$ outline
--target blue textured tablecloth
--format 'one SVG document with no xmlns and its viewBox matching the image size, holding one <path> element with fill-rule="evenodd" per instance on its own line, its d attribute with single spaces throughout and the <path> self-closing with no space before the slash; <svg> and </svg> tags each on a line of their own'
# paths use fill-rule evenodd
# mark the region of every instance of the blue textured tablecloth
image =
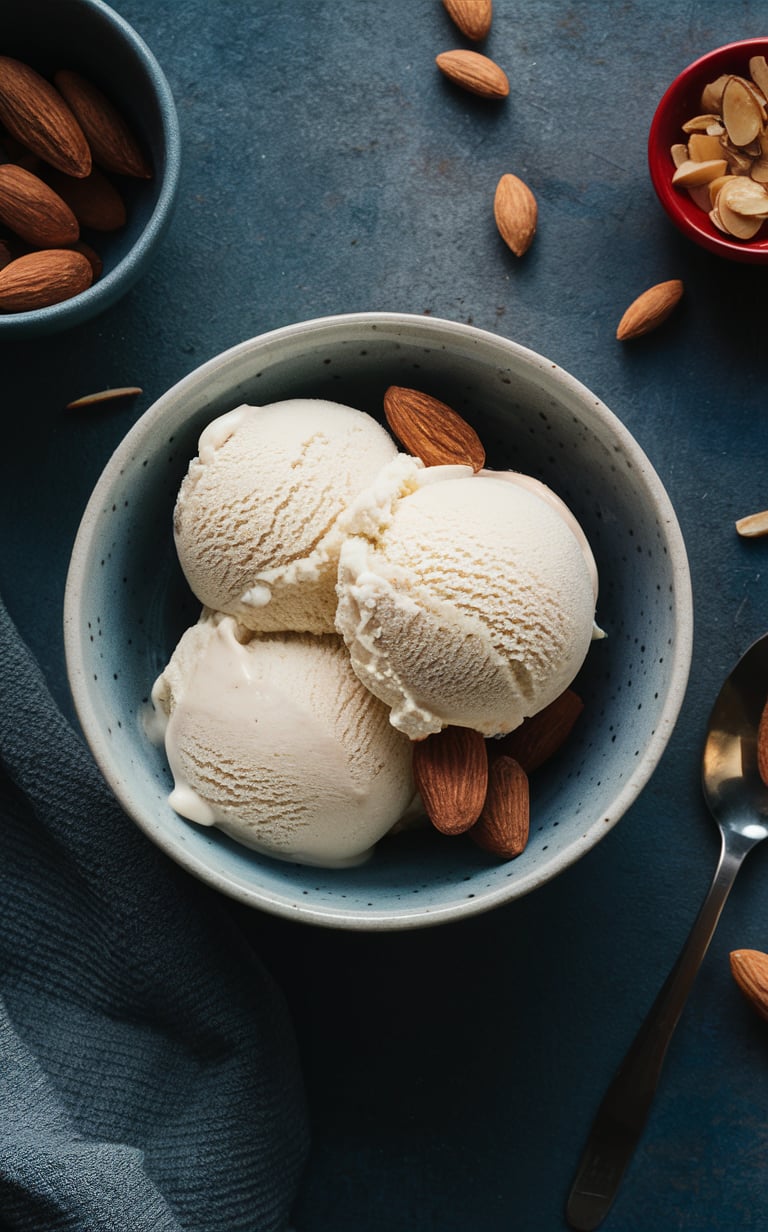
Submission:
<svg viewBox="0 0 768 1232">
<path fill-rule="evenodd" d="M 291 1027 L 280 993 L 216 897 L 165 859 L 121 812 L 80 740 L 56 709 L 39 670 L 0 604 L 0 1089 L 0 1227 L 8 1229 L 149 1232 L 266 1232 L 285 1228 L 307 1147 L 303 1092 Z"/>
</svg>

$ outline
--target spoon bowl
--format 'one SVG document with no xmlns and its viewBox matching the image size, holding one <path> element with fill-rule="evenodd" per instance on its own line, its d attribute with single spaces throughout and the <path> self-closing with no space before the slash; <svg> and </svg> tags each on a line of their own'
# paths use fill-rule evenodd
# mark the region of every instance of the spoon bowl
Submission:
<svg viewBox="0 0 768 1232">
<path fill-rule="evenodd" d="M 702 782 L 705 799 L 722 835 L 720 856 L 710 888 L 679 956 L 603 1098 L 593 1124 L 568 1200 L 566 1212 L 569 1225 L 579 1232 L 590 1232 L 599 1227 L 609 1210 L 646 1123 L 669 1044 L 735 878 L 747 853 L 768 836 L 768 789 L 758 770 L 757 739 L 761 716 L 768 699 L 768 633 L 749 646 L 723 684 L 709 717 L 702 759 Z"/>
<path fill-rule="evenodd" d="M 768 787 L 760 777 L 757 760 L 757 733 L 763 708 L 768 697 L 768 633 L 747 650 L 723 685 L 710 715 L 702 762 L 702 786 L 708 806 L 717 824 L 756 843 L 768 835 Z"/>
</svg>

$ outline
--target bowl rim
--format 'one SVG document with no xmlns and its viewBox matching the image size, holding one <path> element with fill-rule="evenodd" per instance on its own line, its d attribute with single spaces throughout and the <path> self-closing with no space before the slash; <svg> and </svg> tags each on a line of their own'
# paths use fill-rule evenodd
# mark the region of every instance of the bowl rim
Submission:
<svg viewBox="0 0 768 1232">
<path fill-rule="evenodd" d="M 734 41 L 713 49 L 697 58 L 680 71 L 664 92 L 654 112 L 648 135 L 647 156 L 650 175 L 656 193 L 666 213 L 675 226 L 692 241 L 714 254 L 740 263 L 761 265 L 768 263 L 768 237 L 756 242 L 747 241 L 739 242 L 717 231 L 702 210 L 688 212 L 686 196 L 672 186 L 671 179 L 673 168 L 663 131 L 667 126 L 670 109 L 683 89 L 691 85 L 700 74 L 704 79 L 706 69 L 714 63 L 762 48 L 764 53 L 768 53 L 768 36 L 756 37 Z"/>
<path fill-rule="evenodd" d="M 656 769 L 677 721 L 687 686 L 693 647 L 693 602 L 690 569 L 681 529 L 668 493 L 642 448 L 616 415 L 582 383 L 551 361 L 526 346 L 476 326 L 410 313 L 373 311 L 331 315 L 279 327 L 240 342 L 204 362 L 169 388 L 145 411 L 119 443 L 99 477 L 84 510 L 75 539 L 66 580 L 63 614 L 66 669 L 75 709 L 93 757 L 124 810 L 160 848 L 184 869 L 235 900 L 283 917 L 331 927 L 367 931 L 394 931 L 467 918 L 522 896 L 549 881 L 585 855 L 625 814 Z M 470 343 L 487 345 L 541 373 L 589 405 L 602 428 L 624 449 L 651 492 L 659 525 L 665 530 L 676 616 L 676 635 L 669 650 L 669 689 L 652 735 L 613 802 L 609 816 L 598 816 L 568 848 L 550 861 L 545 871 L 533 871 L 514 882 L 444 906 L 362 911 L 331 904 L 298 903 L 295 896 L 247 886 L 196 857 L 135 808 L 110 754 L 110 744 L 89 705 L 89 676 L 81 652 L 79 609 L 88 574 L 92 543 L 111 485 L 167 410 L 197 384 L 240 355 L 298 337 L 310 338 L 323 332 L 342 336 L 353 328 L 378 326 L 411 329 L 415 326 L 445 342 L 458 338 Z"/>
<path fill-rule="evenodd" d="M 85 321 L 107 308 L 126 291 L 141 274 L 146 258 L 167 227 L 178 190 L 181 159 L 181 140 L 179 120 L 172 92 L 164 73 L 150 48 L 133 27 L 118 13 L 102 0 L 79 0 L 80 4 L 102 16 L 106 22 L 115 28 L 143 64 L 156 92 L 161 123 L 164 164 L 158 197 L 151 215 L 139 236 L 113 269 L 78 295 L 46 307 L 19 313 L 0 313 L 0 336 L 5 335 L 52 331 L 66 324 L 71 315 L 73 325 Z"/>
</svg>

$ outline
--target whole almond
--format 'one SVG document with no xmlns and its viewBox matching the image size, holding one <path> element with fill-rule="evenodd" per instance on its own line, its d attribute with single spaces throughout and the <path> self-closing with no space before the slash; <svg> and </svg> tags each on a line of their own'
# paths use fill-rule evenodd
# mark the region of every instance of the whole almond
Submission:
<svg viewBox="0 0 768 1232">
<path fill-rule="evenodd" d="M 507 173 L 498 182 L 494 199 L 494 214 L 497 227 L 503 240 L 515 255 L 520 257 L 528 250 L 536 233 L 538 210 L 536 198 L 530 188 L 517 176 Z"/>
<path fill-rule="evenodd" d="M 413 770 L 415 783 L 426 812 L 433 825 L 443 833 L 450 835 L 462 834 L 475 823 L 483 807 L 488 779 L 488 762 L 484 738 L 477 732 L 464 728 L 450 726 L 413 744 Z"/>
<path fill-rule="evenodd" d="M 85 136 L 72 112 L 56 89 L 34 69 L 22 62 L 7 56 L 0 56 L 0 121 L 21 144 L 59 170 L 76 177 L 86 176 L 91 171 L 91 156 Z"/>
<path fill-rule="evenodd" d="M 470 835 L 474 842 L 488 852 L 506 859 L 514 858 L 523 852 L 528 840 L 530 824 L 530 797 L 528 779 L 524 770 L 514 758 L 503 756 L 491 762 L 486 799 L 478 821 L 470 830 Z"/>
<path fill-rule="evenodd" d="M 77 241 L 79 237 L 79 226 L 76 218 L 69 206 L 38 176 L 14 164 L 0 164 L 0 221 L 28 243 L 38 247 L 63 247 Z"/>
<path fill-rule="evenodd" d="M 458 464 L 469 465 L 477 472 L 485 465 L 485 450 L 475 430 L 450 406 L 427 394 L 406 387 L 390 386 L 384 394 L 384 411 L 390 429 L 406 450 L 422 460 L 426 466 Z"/>
<path fill-rule="evenodd" d="M 755 950 L 737 950 L 730 953 L 730 965 L 733 978 L 742 992 L 762 1016 L 768 1020 L 768 954 Z"/>
<path fill-rule="evenodd" d="M 132 130 L 119 110 L 96 85 L 75 71 L 62 69 L 53 74 L 55 84 L 71 108 L 86 136 L 94 161 L 108 171 L 137 178 L 148 179 L 152 178 L 152 170 Z"/>
<path fill-rule="evenodd" d="M 98 168 L 94 168 L 88 177 L 77 179 L 55 172 L 48 175 L 47 181 L 70 208 L 81 226 L 97 231 L 106 232 L 117 230 L 125 224 L 127 216 L 125 204 L 119 190 Z"/>
<path fill-rule="evenodd" d="M 616 333 L 616 338 L 621 341 L 629 340 L 647 334 L 663 323 L 677 305 L 683 295 L 684 287 L 680 279 L 673 279 L 654 285 L 644 292 L 627 308 L 620 321 Z"/>
<path fill-rule="evenodd" d="M 509 93 L 509 82 L 506 74 L 494 61 L 478 52 L 464 49 L 457 49 L 441 53 L 436 58 L 436 63 L 441 72 L 455 84 L 468 91 L 485 98 L 494 99 L 505 98 Z"/>
<path fill-rule="evenodd" d="M 468 38 L 474 41 L 479 41 L 486 37 L 489 32 L 492 21 L 492 0 L 443 0 L 444 7 L 459 30 Z"/>
<path fill-rule="evenodd" d="M 513 757 L 529 775 L 552 757 L 565 743 L 584 708 L 582 699 L 572 690 L 568 689 L 547 706 L 523 722 L 520 726 L 504 737 L 489 741 L 489 754 L 492 758 L 496 755 Z"/>
<path fill-rule="evenodd" d="M 30 253 L 18 258 L 0 271 L 0 312 L 15 313 L 29 311 L 57 303 L 79 294 L 91 285 L 93 275 L 91 265 L 85 256 L 73 250 L 53 249 Z"/>
</svg>

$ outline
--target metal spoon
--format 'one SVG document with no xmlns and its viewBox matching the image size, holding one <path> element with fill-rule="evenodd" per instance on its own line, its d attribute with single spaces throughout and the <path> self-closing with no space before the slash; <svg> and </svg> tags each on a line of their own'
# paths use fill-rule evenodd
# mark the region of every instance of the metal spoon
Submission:
<svg viewBox="0 0 768 1232">
<path fill-rule="evenodd" d="M 724 683 L 710 715 L 702 763 L 702 782 L 705 799 L 721 833 L 721 852 L 713 880 L 684 947 L 606 1093 L 596 1115 L 566 1206 L 568 1224 L 579 1232 L 592 1232 L 601 1224 L 612 1203 L 647 1120 L 667 1049 L 739 868 L 748 852 L 768 835 L 768 789 L 758 774 L 756 753 L 758 724 L 768 695 L 768 633 L 749 647 Z"/>
</svg>

